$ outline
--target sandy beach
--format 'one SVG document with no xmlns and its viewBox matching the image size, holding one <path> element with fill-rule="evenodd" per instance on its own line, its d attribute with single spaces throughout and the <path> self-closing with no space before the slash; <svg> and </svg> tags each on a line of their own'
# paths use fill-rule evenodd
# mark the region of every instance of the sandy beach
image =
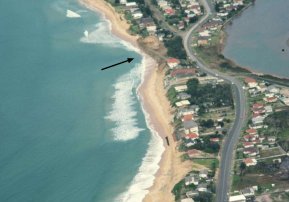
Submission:
<svg viewBox="0 0 289 202">
<path fill-rule="evenodd" d="M 139 93 L 145 110 L 149 115 L 150 121 L 153 127 L 163 139 L 168 135 L 170 142 L 170 146 L 167 146 L 164 142 L 165 149 L 160 163 L 159 164 L 160 168 L 156 174 L 153 186 L 149 189 L 149 193 L 145 197 L 144 201 L 149 202 L 167 201 L 166 202 L 174 201 L 174 196 L 171 192 L 175 184 L 181 180 L 188 172 L 192 170 L 193 163 L 188 161 L 182 163 L 180 157 L 182 154 L 177 149 L 177 143 L 173 141 L 172 135 L 173 131 L 173 128 L 170 123 L 172 116 L 170 113 L 171 108 L 165 94 L 165 90 L 163 86 L 164 72 L 158 72 L 158 64 L 150 57 L 144 53 L 142 53 L 146 59 L 145 79 L 139 89 Z M 99 11 L 104 14 L 107 19 L 111 22 L 113 34 L 128 42 L 129 42 L 138 48 L 137 41 L 138 37 L 132 36 L 127 32 L 129 25 L 122 17 L 122 16 L 115 12 L 113 7 L 104 1 L 94 0 L 79 0 L 83 5 L 92 10 Z"/>
</svg>

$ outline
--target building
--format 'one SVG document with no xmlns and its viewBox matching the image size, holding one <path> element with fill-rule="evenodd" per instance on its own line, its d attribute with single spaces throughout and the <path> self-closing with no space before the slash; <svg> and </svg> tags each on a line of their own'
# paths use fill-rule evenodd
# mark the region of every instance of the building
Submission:
<svg viewBox="0 0 289 202">
<path fill-rule="evenodd" d="M 255 156 L 259 154 L 259 152 L 257 148 L 253 147 L 254 148 L 244 148 L 243 153 L 243 154 L 253 157 L 251 156 Z"/>
<path fill-rule="evenodd" d="M 198 137 L 200 136 L 196 133 L 188 133 L 190 134 L 186 134 L 185 139 L 190 140 L 188 139 L 193 140 L 200 138 Z"/>
<path fill-rule="evenodd" d="M 235 196 L 230 196 L 229 201 L 230 202 L 246 202 L 246 197 L 243 195 L 237 195 Z"/>
<path fill-rule="evenodd" d="M 204 169 L 200 171 L 199 174 L 200 177 L 206 179 L 208 178 L 208 170 Z"/>
<path fill-rule="evenodd" d="M 190 105 L 190 102 L 187 100 L 184 100 L 177 102 L 174 104 L 178 107 L 182 107 Z"/>
<path fill-rule="evenodd" d="M 191 98 L 191 95 L 190 95 L 186 93 L 182 93 L 184 92 L 180 93 L 177 95 L 177 99 L 184 100 Z"/>
<path fill-rule="evenodd" d="M 191 114 L 187 114 L 189 115 L 184 115 L 182 118 L 182 122 L 187 121 L 194 120 L 194 116 Z"/>
<path fill-rule="evenodd" d="M 254 147 L 254 143 L 252 142 L 244 142 L 243 145 L 244 148 L 249 148 Z"/>
<path fill-rule="evenodd" d="M 192 198 L 197 196 L 200 194 L 196 191 L 188 191 L 187 193 L 186 191 L 186 195 L 188 198 Z"/>
<path fill-rule="evenodd" d="M 185 198 L 180 200 L 182 201 L 180 202 L 193 202 L 195 201 L 191 198 Z"/>
<path fill-rule="evenodd" d="M 254 158 L 245 158 L 247 159 L 243 159 L 243 161 L 246 165 L 247 167 L 251 166 L 255 166 L 257 164 L 257 160 Z"/>
<path fill-rule="evenodd" d="M 258 86 L 258 84 L 256 80 L 252 78 L 248 77 L 246 77 L 244 81 L 247 85 L 249 88 L 254 88 Z"/>
<path fill-rule="evenodd" d="M 278 100 L 276 96 L 271 96 L 273 97 L 265 97 L 264 100 L 265 102 L 272 103 L 277 102 L 277 100 Z"/>
<path fill-rule="evenodd" d="M 179 65 L 180 63 L 180 62 L 178 59 L 174 58 L 170 58 L 168 59 L 167 60 L 167 64 L 171 69 Z"/>
<path fill-rule="evenodd" d="M 198 126 L 196 122 L 192 120 L 190 121 L 184 121 L 183 124 L 184 129 L 186 134 L 193 133 L 197 133 L 197 135 L 199 131 L 198 130 Z"/>
<path fill-rule="evenodd" d="M 197 186 L 199 183 L 199 176 L 195 174 L 190 174 L 190 175 L 185 177 L 185 185 L 187 186 L 193 184 Z"/>
<path fill-rule="evenodd" d="M 200 150 L 192 149 L 190 150 L 188 150 L 187 153 L 190 158 L 193 158 L 201 154 L 202 152 Z"/>
<path fill-rule="evenodd" d="M 257 134 L 257 130 L 252 128 L 248 129 L 247 128 L 246 133 L 248 133 L 250 135 L 256 135 Z"/>
<path fill-rule="evenodd" d="M 180 86 L 176 86 L 174 87 L 176 92 L 182 92 L 187 91 L 188 87 L 187 89 L 187 85 L 178 85 Z"/>
<path fill-rule="evenodd" d="M 200 192 L 207 192 L 207 184 L 206 183 L 202 183 L 200 184 L 199 184 L 196 190 Z"/>
</svg>

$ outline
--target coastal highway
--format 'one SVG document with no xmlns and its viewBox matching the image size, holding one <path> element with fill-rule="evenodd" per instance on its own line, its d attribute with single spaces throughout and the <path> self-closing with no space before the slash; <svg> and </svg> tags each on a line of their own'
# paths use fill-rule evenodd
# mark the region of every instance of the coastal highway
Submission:
<svg viewBox="0 0 289 202">
<path fill-rule="evenodd" d="M 236 116 L 233 125 L 229 131 L 226 137 L 222 146 L 221 155 L 220 170 L 218 178 L 216 194 L 216 202 L 227 202 L 229 193 L 230 185 L 231 170 L 232 166 L 234 150 L 236 144 L 239 138 L 242 128 L 244 124 L 246 113 L 246 97 L 242 84 L 238 79 L 209 68 L 197 57 L 193 51 L 191 46 L 192 42 L 192 35 L 193 31 L 197 29 L 201 25 L 205 22 L 212 13 L 211 4 L 209 6 L 208 0 L 201 0 L 203 4 L 206 11 L 205 16 L 193 26 L 190 29 L 183 37 L 183 41 L 186 52 L 189 58 L 196 61 L 197 65 L 201 70 L 209 75 L 215 76 L 228 82 L 232 84 L 232 90 L 234 95 L 235 101 L 235 106 Z"/>
</svg>

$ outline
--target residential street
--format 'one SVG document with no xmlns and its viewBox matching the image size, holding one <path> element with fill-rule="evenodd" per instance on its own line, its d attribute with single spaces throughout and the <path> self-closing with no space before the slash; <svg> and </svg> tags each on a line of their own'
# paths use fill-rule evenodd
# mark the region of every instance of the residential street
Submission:
<svg viewBox="0 0 289 202">
<path fill-rule="evenodd" d="M 244 118 L 246 114 L 246 98 L 245 93 L 242 87 L 242 83 L 237 79 L 233 77 L 224 74 L 215 70 L 208 68 L 203 62 L 198 59 L 192 51 L 191 44 L 191 38 L 193 31 L 197 29 L 201 25 L 205 22 L 212 13 L 211 7 L 206 0 L 201 0 L 206 12 L 205 16 L 190 29 L 183 38 L 184 46 L 189 58 L 196 61 L 200 69 L 204 72 L 210 75 L 216 76 L 232 84 L 232 89 L 234 93 L 235 101 L 236 118 L 234 123 L 223 143 L 221 153 L 220 171 L 217 184 L 217 188 L 216 192 L 217 196 L 217 202 L 223 202 L 228 201 L 228 194 L 230 187 L 230 183 L 231 171 L 233 160 L 234 148 L 238 140 L 241 130 L 244 125 Z"/>
</svg>

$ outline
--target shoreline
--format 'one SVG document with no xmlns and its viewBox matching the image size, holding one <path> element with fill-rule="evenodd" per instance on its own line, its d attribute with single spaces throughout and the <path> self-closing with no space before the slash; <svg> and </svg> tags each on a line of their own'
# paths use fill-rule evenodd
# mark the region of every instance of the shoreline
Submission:
<svg viewBox="0 0 289 202">
<path fill-rule="evenodd" d="M 192 163 L 188 162 L 182 162 L 180 157 L 182 154 L 176 149 L 177 145 L 172 136 L 173 130 L 173 126 L 170 124 L 171 116 L 169 112 L 171 109 L 170 105 L 166 97 L 166 93 L 163 86 L 164 72 L 158 72 L 158 63 L 150 56 L 143 51 L 138 44 L 138 37 L 130 35 L 127 31 L 130 25 L 123 19 L 121 15 L 117 13 L 111 5 L 104 1 L 92 0 L 79 0 L 79 3 L 89 9 L 100 13 L 109 21 L 112 34 L 133 45 L 137 52 L 142 55 L 144 62 L 144 66 L 141 83 L 137 89 L 137 94 L 147 122 L 147 126 L 152 134 L 152 136 L 156 133 L 162 140 L 163 151 L 161 155 L 161 158 L 157 165 L 158 167 L 157 171 L 153 174 L 154 178 L 151 186 L 144 189 L 146 193 L 143 197 L 142 201 L 150 202 L 157 201 L 174 201 L 174 196 L 171 192 L 175 184 L 189 172 L 192 168 Z M 167 146 L 164 139 L 168 135 L 170 142 L 170 146 Z M 132 184 L 129 184 L 126 193 Z M 147 156 L 148 150 L 143 159 Z"/>
</svg>

